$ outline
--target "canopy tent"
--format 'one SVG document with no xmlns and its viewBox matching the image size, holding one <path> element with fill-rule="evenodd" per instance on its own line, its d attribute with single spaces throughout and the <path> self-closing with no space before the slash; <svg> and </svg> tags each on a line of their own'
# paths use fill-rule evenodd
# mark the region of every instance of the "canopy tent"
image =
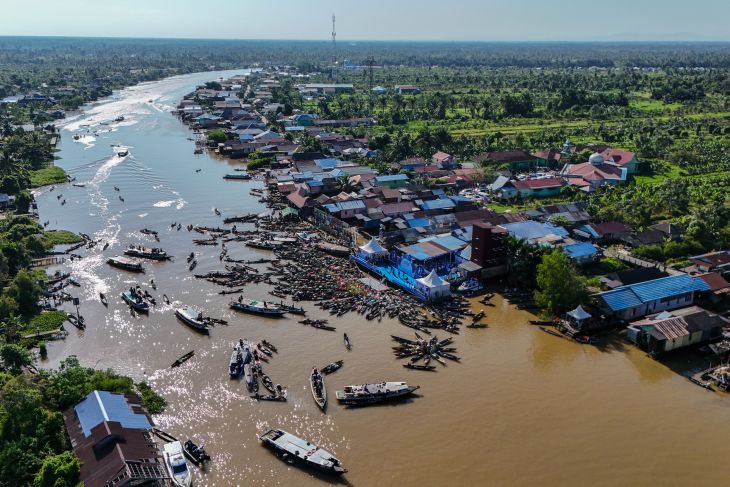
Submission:
<svg viewBox="0 0 730 487">
<path fill-rule="evenodd" d="M 426 276 L 415 280 L 415 284 L 418 289 L 424 293 L 431 299 L 435 299 L 448 296 L 450 295 L 450 284 L 439 276 L 434 269 Z"/>
<path fill-rule="evenodd" d="M 388 254 L 387 250 L 382 247 L 377 241 L 374 236 L 369 242 L 364 245 L 359 247 L 360 252 L 365 256 L 383 256 Z"/>
<path fill-rule="evenodd" d="M 287 207 L 283 209 L 281 214 L 282 218 L 298 218 L 299 216 L 299 212 L 294 208 L 291 207 Z"/>
<path fill-rule="evenodd" d="M 577 322 L 581 322 L 587 320 L 593 316 L 585 310 L 582 305 L 578 305 L 578 307 L 571 311 L 566 314 Z"/>
</svg>

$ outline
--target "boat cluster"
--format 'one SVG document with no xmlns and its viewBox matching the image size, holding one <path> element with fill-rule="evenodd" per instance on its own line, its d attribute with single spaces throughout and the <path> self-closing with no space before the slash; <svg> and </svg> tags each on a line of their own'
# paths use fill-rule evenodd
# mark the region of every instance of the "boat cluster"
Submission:
<svg viewBox="0 0 730 487">
<path fill-rule="evenodd" d="M 460 361 L 460 357 L 453 353 L 457 350 L 453 347 L 449 347 L 453 341 L 451 337 L 441 340 L 435 336 L 427 340 L 416 333 L 416 340 L 407 339 L 393 335 L 390 336 L 394 341 L 398 342 L 398 346 L 393 347 L 394 354 L 399 359 L 409 358 L 409 362 L 403 365 L 408 369 L 432 371 L 437 368 L 430 364 L 431 359 L 443 365 L 447 365 L 443 358 L 454 361 Z"/>
<path fill-rule="evenodd" d="M 278 350 L 274 345 L 267 341 L 256 342 L 240 339 L 238 343 L 234 345 L 229 364 L 228 371 L 231 379 L 239 379 L 243 376 L 252 399 L 283 402 L 287 400 L 287 390 L 279 384 L 274 385 L 272 380 L 263 369 L 263 363 L 269 361 Z M 260 389 L 259 382 L 266 391 L 265 393 Z"/>
</svg>

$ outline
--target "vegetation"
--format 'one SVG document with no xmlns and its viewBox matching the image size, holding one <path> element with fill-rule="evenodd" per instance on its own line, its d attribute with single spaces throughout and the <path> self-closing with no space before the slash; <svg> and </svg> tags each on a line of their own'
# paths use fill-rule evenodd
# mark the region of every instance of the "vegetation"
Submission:
<svg viewBox="0 0 730 487">
<path fill-rule="evenodd" d="M 78 243 L 84 240 L 80 236 L 72 232 L 65 230 L 50 230 L 44 232 L 43 235 L 44 244 L 50 249 L 57 245 L 70 245 Z"/>
<path fill-rule="evenodd" d="M 554 315 L 559 315 L 573 309 L 580 304 L 585 304 L 588 300 L 588 293 L 584 282 L 579 278 L 577 273 L 566 254 L 560 249 L 555 249 L 550 252 L 544 254 L 537 268 L 537 289 L 535 293 L 535 301 L 541 308 Z"/>
<path fill-rule="evenodd" d="M 30 171 L 30 181 L 31 187 L 38 187 L 67 182 L 67 176 L 65 172 L 62 168 L 55 166 L 52 166 L 41 169 Z"/>
</svg>

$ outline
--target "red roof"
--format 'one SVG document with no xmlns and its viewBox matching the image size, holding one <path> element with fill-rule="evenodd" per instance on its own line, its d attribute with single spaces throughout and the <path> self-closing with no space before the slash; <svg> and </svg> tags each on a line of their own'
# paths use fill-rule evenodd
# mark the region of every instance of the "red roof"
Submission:
<svg viewBox="0 0 730 487">
<path fill-rule="evenodd" d="M 615 164 L 620 165 L 624 165 L 630 162 L 635 158 L 635 154 L 632 152 L 618 149 L 608 148 L 601 152 L 601 153 L 606 161 L 612 160 Z"/>
<path fill-rule="evenodd" d="M 564 180 L 560 178 L 545 178 L 543 179 L 532 179 L 521 181 L 517 180 L 511 182 L 514 187 L 521 190 L 526 189 L 536 189 L 562 186 L 564 184 Z"/>
<path fill-rule="evenodd" d="M 580 177 L 587 181 L 616 180 L 621 180 L 621 176 L 622 170 L 615 166 L 608 164 L 600 164 L 583 163 L 579 164 L 568 164 L 563 172 L 563 174 L 569 177 Z"/>
<path fill-rule="evenodd" d="M 436 161 L 441 162 L 445 161 L 451 158 L 452 157 L 450 154 L 443 152 L 440 151 L 433 154 L 432 159 Z"/>
<path fill-rule="evenodd" d="M 722 276 L 722 275 L 716 272 L 711 272 L 713 273 L 708 273 L 697 276 L 709 285 L 711 291 L 717 291 L 725 289 L 730 288 L 730 284 Z"/>
<path fill-rule="evenodd" d="M 401 214 L 410 212 L 414 209 L 414 205 L 410 202 L 401 202 L 399 203 L 393 203 L 382 205 L 380 208 L 384 215 L 389 216 Z"/>
<path fill-rule="evenodd" d="M 611 221 L 613 222 L 608 222 L 596 224 L 589 225 L 601 236 L 609 234 L 629 233 L 632 229 L 629 226 L 621 222 L 615 221 Z"/>
<path fill-rule="evenodd" d="M 300 209 L 308 205 L 310 200 L 308 196 L 304 195 L 301 190 L 289 194 L 287 197 L 288 201 L 292 203 L 296 207 Z"/>
</svg>

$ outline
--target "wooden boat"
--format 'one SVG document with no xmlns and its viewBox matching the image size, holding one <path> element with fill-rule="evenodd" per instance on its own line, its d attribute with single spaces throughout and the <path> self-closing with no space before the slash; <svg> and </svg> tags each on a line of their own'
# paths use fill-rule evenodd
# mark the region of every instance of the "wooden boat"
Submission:
<svg viewBox="0 0 730 487">
<path fill-rule="evenodd" d="M 188 360 L 194 356 L 194 350 L 188 352 L 181 356 L 172 363 L 171 366 L 173 368 L 177 367 L 181 365 Z"/>
<path fill-rule="evenodd" d="M 81 183 L 74 183 L 71 185 L 75 187 L 84 188 L 85 186 L 85 184 Z"/>
<path fill-rule="evenodd" d="M 243 363 L 243 371 L 244 379 L 246 383 L 249 390 L 253 391 L 254 387 L 253 385 L 254 381 L 253 365 L 249 362 Z"/>
<path fill-rule="evenodd" d="M 238 173 L 236 174 L 227 174 L 223 176 L 223 179 L 230 180 L 248 180 L 253 179 L 251 175 L 247 173 Z"/>
<path fill-rule="evenodd" d="M 338 475 L 344 474 L 347 470 L 342 465 L 340 461 L 331 453 L 311 443 L 283 430 L 277 429 L 272 429 L 258 436 L 263 445 L 271 449 L 283 460 L 288 463 L 311 468 L 323 472 Z"/>
<path fill-rule="evenodd" d="M 82 317 L 78 317 L 78 319 L 75 315 L 71 314 L 68 314 L 66 318 L 71 324 L 80 330 L 84 330 L 86 327 Z"/>
<path fill-rule="evenodd" d="M 289 305 L 281 304 L 279 304 L 280 308 L 284 310 L 285 312 L 298 315 L 304 315 L 307 313 L 306 312 L 303 307 L 297 307 Z"/>
<path fill-rule="evenodd" d="M 221 214 L 220 210 L 219 210 L 216 208 L 214 208 L 214 213 L 218 216 L 222 215 Z"/>
<path fill-rule="evenodd" d="M 600 341 L 597 337 L 585 335 L 579 335 L 574 337 L 575 340 L 580 343 L 585 344 L 596 344 Z"/>
<path fill-rule="evenodd" d="M 530 325 L 541 326 L 553 326 L 556 324 L 555 323 L 551 321 L 539 320 L 529 320 Z"/>
<path fill-rule="evenodd" d="M 560 337 L 562 338 L 566 337 L 564 335 L 554 330 L 541 326 L 538 328 L 544 332 L 545 332 L 554 336 Z"/>
<path fill-rule="evenodd" d="M 158 232 L 150 229 L 145 228 L 140 230 L 140 233 L 148 235 L 158 236 Z"/>
<path fill-rule="evenodd" d="M 189 265 L 188 267 L 189 271 L 193 271 L 197 265 L 197 260 L 193 260 Z"/>
<path fill-rule="evenodd" d="M 121 256 L 112 257 L 107 260 L 108 264 L 114 267 L 133 272 L 144 272 L 144 269 L 141 263 L 131 260 Z"/>
<path fill-rule="evenodd" d="M 243 359 L 242 354 L 240 349 L 237 345 L 233 350 L 229 364 L 229 374 L 230 378 L 235 379 L 239 379 L 243 371 Z"/>
<path fill-rule="evenodd" d="M 178 441 L 174 441 L 163 445 L 163 457 L 169 473 L 172 484 L 178 487 L 188 487 L 192 486 L 192 475 L 187 465 L 182 444 Z"/>
<path fill-rule="evenodd" d="M 351 405 L 368 405 L 408 395 L 419 389 L 419 386 L 410 386 L 404 382 L 380 382 L 382 383 L 355 385 L 345 386 L 344 389 L 336 392 L 336 397 L 341 403 Z"/>
<path fill-rule="evenodd" d="M 335 372 L 340 369 L 343 365 L 343 361 L 342 360 L 338 360 L 338 361 L 332 363 L 326 366 L 321 369 L 321 373 L 328 375 Z"/>
<path fill-rule="evenodd" d="M 163 249 L 157 248 L 146 248 L 146 247 L 130 245 L 129 247 L 124 250 L 124 254 L 128 256 L 148 259 L 153 260 L 167 260 L 171 258 Z"/>
<path fill-rule="evenodd" d="M 134 310 L 140 312 L 145 313 L 149 312 L 149 304 L 143 300 L 141 296 L 131 291 L 126 291 L 121 294 L 122 299 Z"/>
<path fill-rule="evenodd" d="M 278 353 L 278 349 L 272 344 L 268 341 L 264 339 L 264 340 L 261 341 L 262 344 L 275 353 Z"/>
<path fill-rule="evenodd" d="M 437 367 L 430 365 L 423 365 L 411 363 L 407 363 L 403 365 L 403 367 L 414 370 L 430 371 L 434 371 Z"/>
<path fill-rule="evenodd" d="M 193 252 L 191 252 L 188 257 L 187 259 L 187 263 L 188 263 L 192 262 L 195 258 L 195 253 Z"/>
<path fill-rule="evenodd" d="M 258 240 L 250 240 L 244 244 L 248 247 L 264 250 L 273 250 L 277 244 L 275 242 Z"/>
<path fill-rule="evenodd" d="M 248 299 L 240 299 L 237 301 L 232 301 L 229 303 L 229 307 L 235 310 L 255 314 L 274 317 L 281 316 L 285 313 L 277 304 L 268 302 Z"/>
<path fill-rule="evenodd" d="M 343 337 L 344 341 L 344 345 L 349 352 L 352 348 L 352 346 L 349 338 L 347 334 L 345 332 Z"/>
<path fill-rule="evenodd" d="M 209 333 L 209 325 L 207 320 L 203 319 L 202 313 L 196 308 L 187 305 L 186 307 L 175 309 L 175 314 L 179 319 L 192 328 L 203 333 Z"/>
<path fill-rule="evenodd" d="M 276 394 L 276 390 L 274 387 L 273 381 L 271 379 L 268 375 L 262 372 L 260 375 L 261 381 L 263 386 L 269 391 L 273 394 Z"/>
<path fill-rule="evenodd" d="M 310 377 L 310 386 L 311 392 L 315 402 L 322 411 L 325 411 L 326 407 L 327 399 L 326 387 L 323 378 L 316 368 L 313 368 Z"/>
<path fill-rule="evenodd" d="M 257 393 L 255 394 L 251 394 L 250 397 L 257 400 L 271 401 L 282 402 L 286 402 L 287 398 L 286 394 L 276 394 L 262 395 Z"/>
<path fill-rule="evenodd" d="M 466 325 L 467 328 L 487 328 L 488 325 L 484 323 L 479 322 L 476 322 Z"/>
<path fill-rule="evenodd" d="M 124 157 L 128 155 L 129 153 L 127 149 L 124 149 L 117 151 L 117 156 L 122 157 Z"/>
<path fill-rule="evenodd" d="M 108 301 L 104 293 L 99 293 L 100 300 L 101 302 L 104 306 L 108 306 Z"/>
</svg>

